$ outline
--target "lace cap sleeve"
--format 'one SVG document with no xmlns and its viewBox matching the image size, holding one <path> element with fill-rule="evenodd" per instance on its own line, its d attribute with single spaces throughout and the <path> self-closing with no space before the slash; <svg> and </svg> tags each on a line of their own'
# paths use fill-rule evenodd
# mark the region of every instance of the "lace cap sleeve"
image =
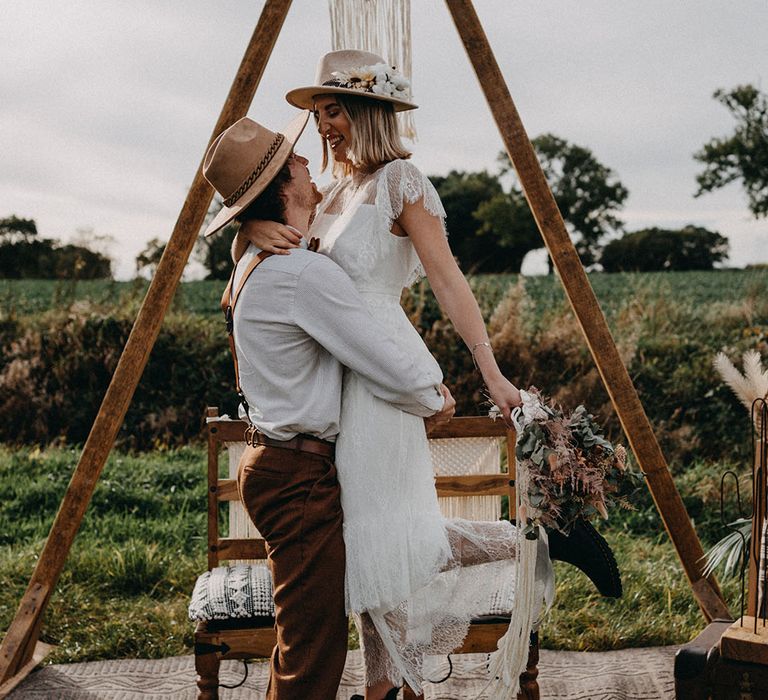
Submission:
<svg viewBox="0 0 768 700">
<path fill-rule="evenodd" d="M 384 222 L 385 232 L 390 232 L 394 221 L 401 215 L 405 201 L 411 204 L 421 201 L 425 210 L 431 215 L 440 219 L 444 233 L 446 213 L 436 190 L 430 181 L 418 168 L 408 161 L 400 159 L 389 163 L 383 168 L 377 184 L 376 207 Z M 404 287 L 408 287 L 425 277 L 425 271 L 415 251 L 412 247 L 413 262 Z"/>
<path fill-rule="evenodd" d="M 404 202 L 414 203 L 422 199 L 424 208 L 430 215 L 440 218 L 444 228 L 446 214 L 437 191 L 427 177 L 415 166 L 406 160 L 398 159 L 387 164 L 383 169 L 377 184 L 376 205 L 389 230 L 393 223 L 402 213 Z"/>
</svg>

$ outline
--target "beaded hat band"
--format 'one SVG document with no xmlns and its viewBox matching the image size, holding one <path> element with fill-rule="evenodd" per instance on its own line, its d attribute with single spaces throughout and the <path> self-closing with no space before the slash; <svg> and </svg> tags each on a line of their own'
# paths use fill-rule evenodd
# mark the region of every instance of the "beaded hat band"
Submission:
<svg viewBox="0 0 768 700">
<path fill-rule="evenodd" d="M 292 152 L 295 144 L 306 125 L 309 113 L 305 111 L 298 116 L 281 132 L 274 132 L 247 117 L 241 118 L 218 136 L 207 152 L 203 166 L 203 175 L 223 198 L 223 206 L 203 234 L 208 237 L 230 222 L 259 196 L 284 166 Z"/>
</svg>

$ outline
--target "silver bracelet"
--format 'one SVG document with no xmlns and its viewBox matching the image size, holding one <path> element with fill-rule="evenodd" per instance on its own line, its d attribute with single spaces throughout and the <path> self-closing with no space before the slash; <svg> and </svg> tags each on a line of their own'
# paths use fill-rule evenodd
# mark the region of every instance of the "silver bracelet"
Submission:
<svg viewBox="0 0 768 700">
<path fill-rule="evenodd" d="M 482 342 L 476 343 L 472 345 L 470 350 L 473 361 L 475 368 L 479 368 L 478 367 L 475 357 L 475 349 L 481 346 L 488 347 L 493 354 L 493 349 L 489 341 Z"/>
</svg>

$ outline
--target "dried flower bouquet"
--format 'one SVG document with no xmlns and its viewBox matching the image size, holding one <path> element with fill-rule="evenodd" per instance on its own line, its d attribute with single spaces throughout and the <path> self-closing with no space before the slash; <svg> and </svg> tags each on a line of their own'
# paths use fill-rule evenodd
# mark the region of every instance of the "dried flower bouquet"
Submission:
<svg viewBox="0 0 768 700">
<path fill-rule="evenodd" d="M 627 469 L 626 452 L 622 446 L 613 446 L 603 435 L 602 429 L 582 405 L 569 413 L 545 400 L 539 390 L 532 386 L 528 391 L 521 391 L 522 405 L 513 411 L 513 417 L 518 433 L 516 451 L 517 463 L 526 462 L 526 495 L 521 500 L 526 511 L 519 520 L 527 523 L 524 534 L 533 540 L 537 537 L 539 524 L 549 529 L 556 529 L 567 535 L 579 518 L 591 518 L 597 515 L 607 518 L 609 508 L 616 506 L 631 509 L 631 505 L 621 489 L 623 483 L 636 479 L 636 475 Z"/>
</svg>

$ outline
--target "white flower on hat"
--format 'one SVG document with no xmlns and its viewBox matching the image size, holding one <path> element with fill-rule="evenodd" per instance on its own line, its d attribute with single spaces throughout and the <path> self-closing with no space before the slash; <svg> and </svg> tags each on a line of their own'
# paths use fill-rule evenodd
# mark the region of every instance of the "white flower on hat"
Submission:
<svg viewBox="0 0 768 700">
<path fill-rule="evenodd" d="M 383 82 L 379 83 L 377 80 L 377 83 L 372 86 L 371 91 L 375 94 L 386 96 L 393 96 L 395 91 L 392 83 L 388 82 Z"/>
<path fill-rule="evenodd" d="M 393 97 L 406 100 L 410 99 L 410 82 L 394 68 L 384 63 L 380 63 L 370 66 L 363 66 L 343 71 L 337 71 L 330 73 L 339 83 L 341 87 L 368 92 L 385 97 Z"/>
<path fill-rule="evenodd" d="M 383 83 L 389 80 L 389 73 L 392 68 L 383 63 L 382 63 L 371 66 L 370 70 L 374 72 L 376 79 L 377 83 Z"/>
<path fill-rule="evenodd" d="M 407 92 L 410 87 L 410 82 L 403 76 L 397 73 L 395 73 L 391 78 L 391 82 L 397 92 Z"/>
</svg>

